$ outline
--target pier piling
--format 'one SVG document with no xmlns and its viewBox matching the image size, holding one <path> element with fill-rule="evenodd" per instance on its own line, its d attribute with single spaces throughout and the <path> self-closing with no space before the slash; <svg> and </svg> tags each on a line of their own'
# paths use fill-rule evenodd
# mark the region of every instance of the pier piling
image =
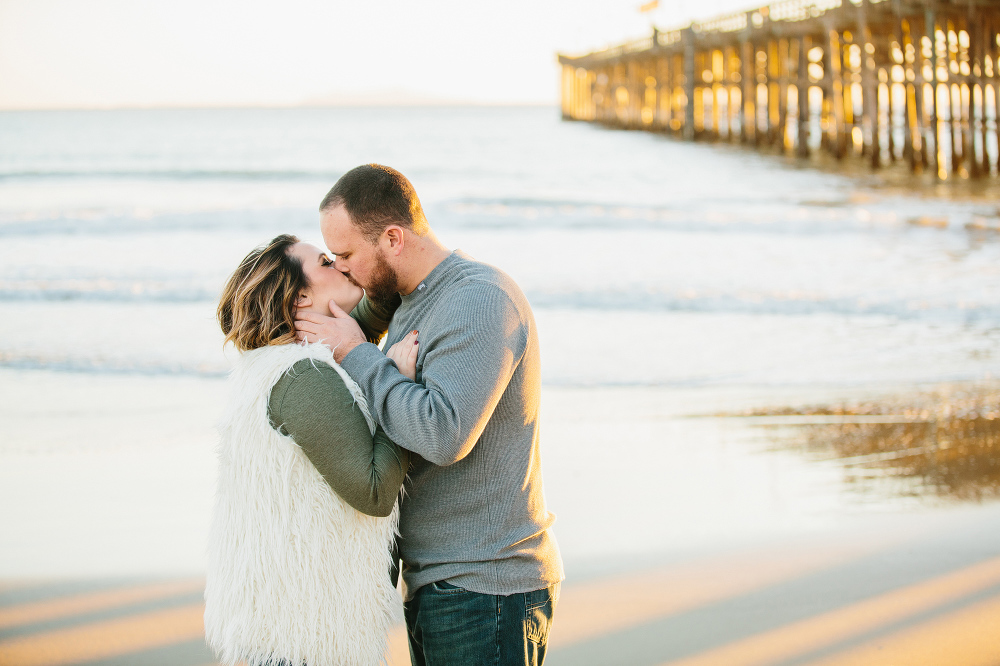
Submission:
<svg viewBox="0 0 1000 666">
<path fill-rule="evenodd" d="M 1000 174 L 1000 146 L 997 133 L 1000 104 L 1000 0 L 786 0 L 753 10 L 726 15 L 672 30 L 653 29 L 653 36 L 579 56 L 562 55 L 562 118 L 677 135 L 683 139 L 737 142 L 808 158 L 817 148 L 839 159 L 852 154 L 865 158 L 874 169 L 902 159 L 914 173 L 932 169 L 943 179 L 955 175 L 974 178 Z"/>
</svg>

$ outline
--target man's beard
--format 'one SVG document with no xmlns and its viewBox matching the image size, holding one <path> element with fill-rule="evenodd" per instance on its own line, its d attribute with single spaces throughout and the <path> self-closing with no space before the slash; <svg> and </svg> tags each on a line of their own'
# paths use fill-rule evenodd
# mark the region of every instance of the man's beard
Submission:
<svg viewBox="0 0 1000 666">
<path fill-rule="evenodd" d="M 371 284 L 365 288 L 366 294 L 370 300 L 380 304 L 387 303 L 393 300 L 399 292 L 398 275 L 394 268 L 387 262 L 380 252 L 375 252 L 375 264 L 371 276 Z"/>
</svg>

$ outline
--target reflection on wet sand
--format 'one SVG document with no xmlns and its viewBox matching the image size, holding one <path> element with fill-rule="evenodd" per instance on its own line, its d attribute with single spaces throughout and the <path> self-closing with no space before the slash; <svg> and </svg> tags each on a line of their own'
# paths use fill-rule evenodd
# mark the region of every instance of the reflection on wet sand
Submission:
<svg viewBox="0 0 1000 666">
<path fill-rule="evenodd" d="M 846 479 L 856 490 L 866 493 L 883 490 L 895 495 L 924 495 L 975 501 L 1000 496 L 1000 386 L 965 385 L 912 396 L 829 405 L 755 410 L 745 414 L 755 425 L 776 428 L 775 440 L 779 448 L 803 449 L 810 455 L 819 459 L 835 458 L 845 465 Z"/>
</svg>

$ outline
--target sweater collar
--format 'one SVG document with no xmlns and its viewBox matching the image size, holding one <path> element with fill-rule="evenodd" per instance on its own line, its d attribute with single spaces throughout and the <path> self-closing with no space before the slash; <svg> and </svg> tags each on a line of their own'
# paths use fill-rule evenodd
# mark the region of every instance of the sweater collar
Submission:
<svg viewBox="0 0 1000 666">
<path fill-rule="evenodd" d="M 436 266 L 418 285 L 410 294 L 401 295 L 402 303 L 406 304 L 415 302 L 434 290 L 437 286 L 444 282 L 446 277 L 459 263 L 470 259 L 470 257 L 461 250 L 456 249 Z"/>
</svg>

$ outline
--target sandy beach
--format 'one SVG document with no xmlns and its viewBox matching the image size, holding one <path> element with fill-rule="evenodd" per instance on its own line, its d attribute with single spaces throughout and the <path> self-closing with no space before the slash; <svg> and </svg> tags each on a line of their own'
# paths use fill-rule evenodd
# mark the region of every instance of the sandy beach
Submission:
<svg viewBox="0 0 1000 666">
<path fill-rule="evenodd" d="M 570 579 L 564 586 L 550 640 L 548 664 L 744 665 L 813 664 L 887 665 L 992 664 L 999 648 L 994 630 L 1000 605 L 1000 510 L 994 505 L 946 509 L 929 515 L 875 516 L 847 528 L 814 535 L 613 562 Z M 68 664 L 207 666 L 216 663 L 201 638 L 202 578 L 103 577 L 60 581 L 6 581 L 0 589 L 0 663 L 21 665 Z M 392 633 L 388 661 L 391 666 L 409 664 L 402 624 Z"/>
</svg>

